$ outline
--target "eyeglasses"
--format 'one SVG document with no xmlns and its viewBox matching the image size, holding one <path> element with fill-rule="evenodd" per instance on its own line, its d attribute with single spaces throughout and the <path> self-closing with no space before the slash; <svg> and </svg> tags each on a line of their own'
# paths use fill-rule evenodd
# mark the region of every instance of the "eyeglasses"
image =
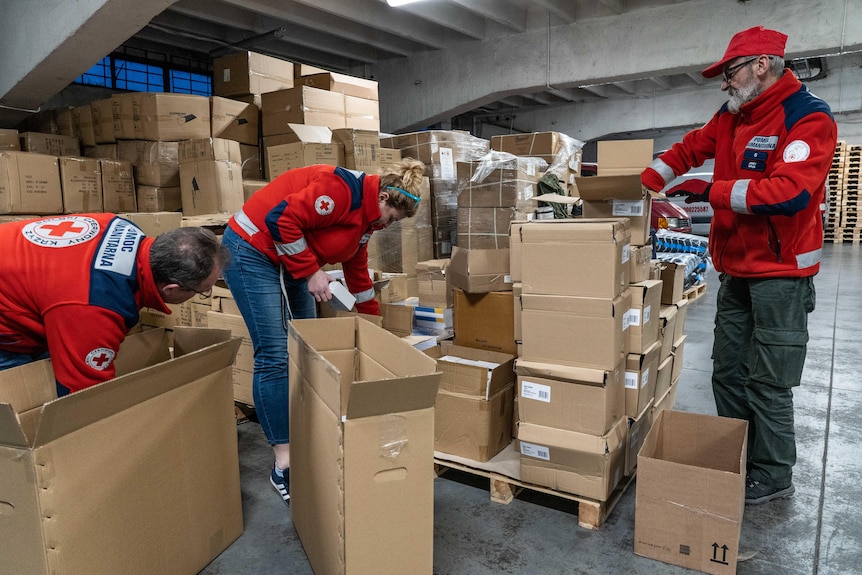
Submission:
<svg viewBox="0 0 862 575">
<path fill-rule="evenodd" d="M 209 289 L 203 292 L 196 290 L 192 288 L 181 288 L 187 291 L 192 291 L 198 295 L 200 300 L 206 300 L 211 298 L 212 294 L 213 288 L 209 288 Z"/>
<path fill-rule="evenodd" d="M 736 65 L 726 68 L 723 72 L 723 77 L 724 81 L 729 83 L 737 72 L 746 66 L 757 60 L 760 56 L 755 56 Z"/>
</svg>

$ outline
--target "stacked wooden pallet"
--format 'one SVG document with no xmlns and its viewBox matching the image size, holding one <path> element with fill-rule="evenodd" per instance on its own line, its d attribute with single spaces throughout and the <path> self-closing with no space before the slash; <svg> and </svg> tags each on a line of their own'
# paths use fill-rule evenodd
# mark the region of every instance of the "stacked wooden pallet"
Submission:
<svg viewBox="0 0 862 575">
<path fill-rule="evenodd" d="M 843 141 L 838 141 L 828 179 L 828 191 L 827 199 L 828 209 L 825 227 L 825 240 L 834 243 L 862 243 L 862 200 L 860 194 L 860 170 L 862 170 L 862 145 L 849 145 Z"/>
</svg>

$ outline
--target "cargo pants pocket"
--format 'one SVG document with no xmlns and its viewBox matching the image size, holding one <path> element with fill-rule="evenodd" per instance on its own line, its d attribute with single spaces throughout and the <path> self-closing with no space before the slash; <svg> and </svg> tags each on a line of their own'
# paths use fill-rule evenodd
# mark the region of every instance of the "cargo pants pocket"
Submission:
<svg viewBox="0 0 862 575">
<path fill-rule="evenodd" d="M 750 380 L 776 387 L 785 388 L 794 387 L 800 385 L 807 350 L 808 334 L 806 330 L 792 330 L 769 328 L 755 328 L 750 371 Z"/>
</svg>

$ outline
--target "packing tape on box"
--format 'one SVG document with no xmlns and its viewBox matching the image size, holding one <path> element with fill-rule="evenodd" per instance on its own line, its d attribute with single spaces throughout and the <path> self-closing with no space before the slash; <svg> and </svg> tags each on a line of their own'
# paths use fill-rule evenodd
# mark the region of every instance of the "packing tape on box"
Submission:
<svg viewBox="0 0 862 575">
<path fill-rule="evenodd" d="M 397 414 L 388 414 L 382 417 L 380 425 L 380 438 L 379 445 L 380 453 L 383 457 L 390 458 L 395 458 L 399 456 L 401 451 L 408 444 L 407 429 L 407 420 L 405 416 Z"/>
</svg>

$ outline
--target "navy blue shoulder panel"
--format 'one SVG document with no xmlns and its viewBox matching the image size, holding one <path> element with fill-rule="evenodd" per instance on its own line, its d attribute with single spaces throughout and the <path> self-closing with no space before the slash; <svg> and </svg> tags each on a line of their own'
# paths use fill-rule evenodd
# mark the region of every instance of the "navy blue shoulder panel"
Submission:
<svg viewBox="0 0 862 575">
<path fill-rule="evenodd" d="M 725 102 L 721 107 L 718 112 L 717 115 L 721 115 L 728 112 L 728 102 Z"/>
<path fill-rule="evenodd" d="M 279 221 L 288 204 L 287 200 L 283 200 L 268 211 L 265 217 L 265 223 L 266 227 L 274 241 L 279 243 L 283 241 L 279 227 Z"/>
<path fill-rule="evenodd" d="M 336 167 L 334 173 L 344 180 L 350 189 L 351 193 L 351 199 L 350 212 L 360 208 L 362 204 L 362 196 L 365 173 L 346 169 L 342 167 Z"/>
<path fill-rule="evenodd" d="M 827 114 L 830 118 L 834 120 L 830 107 L 822 100 L 810 93 L 806 86 L 802 85 L 798 91 L 784 100 L 782 104 L 784 108 L 785 118 L 785 128 L 789 131 L 799 121 L 808 115 L 819 112 Z"/>
<path fill-rule="evenodd" d="M 137 271 L 137 256 L 144 234 L 139 228 L 129 221 L 118 217 L 111 220 L 105 233 L 101 239 L 92 261 L 90 273 L 90 284 L 89 301 L 91 305 L 107 308 L 122 316 L 128 330 L 140 320 L 135 295 L 139 287 Z"/>
</svg>

